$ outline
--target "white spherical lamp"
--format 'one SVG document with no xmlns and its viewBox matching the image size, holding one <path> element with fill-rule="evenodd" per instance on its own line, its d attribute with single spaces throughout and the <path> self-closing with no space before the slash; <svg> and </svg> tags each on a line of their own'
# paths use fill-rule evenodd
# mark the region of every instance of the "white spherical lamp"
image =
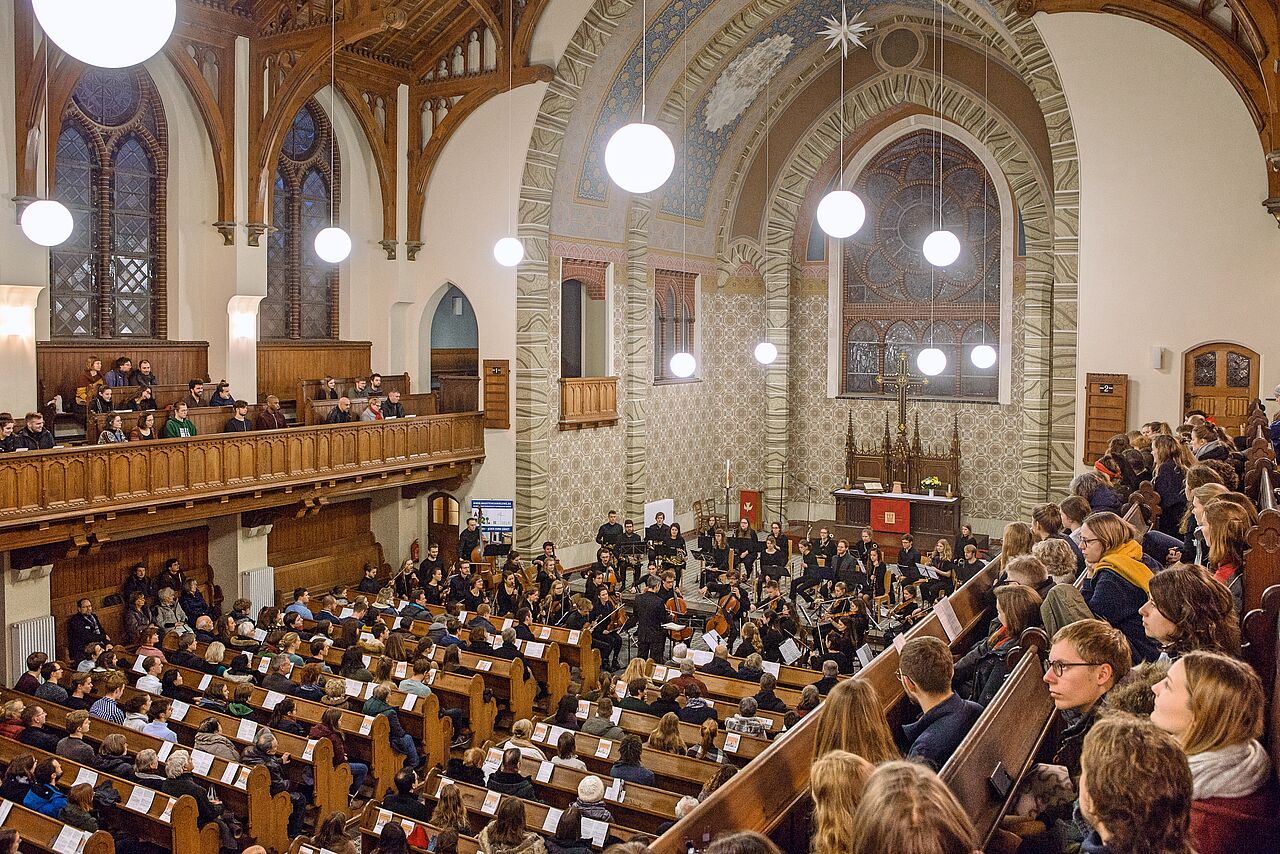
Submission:
<svg viewBox="0 0 1280 854">
<path fill-rule="evenodd" d="M 778 354 L 777 347 L 768 341 L 757 344 L 754 350 L 754 357 L 757 362 L 762 365 L 771 365 L 776 359 Z"/>
<path fill-rule="evenodd" d="M 504 237 L 496 242 L 493 248 L 493 254 L 496 261 L 504 267 L 516 267 L 524 257 L 523 244 L 515 237 Z"/>
<path fill-rule="evenodd" d="M 50 247 L 62 244 L 70 235 L 73 228 L 73 219 L 67 208 L 56 200 L 37 200 L 27 205 L 21 216 L 21 229 L 28 239 L 42 246 Z"/>
<path fill-rule="evenodd" d="M 43 30 L 58 47 L 71 56 L 89 65 L 107 68 L 120 68 L 136 65 L 150 58 L 162 48 L 173 32 L 176 19 L 176 0 L 33 0 L 34 11 Z"/>
<path fill-rule="evenodd" d="M 934 347 L 929 347 L 920 351 L 917 357 L 917 366 L 920 371 L 927 376 L 935 376 L 941 373 L 946 367 L 946 357 L 942 350 Z"/>
<path fill-rule="evenodd" d="M 997 357 L 996 351 L 992 346 L 985 344 L 980 344 L 972 349 L 970 355 L 971 360 L 974 366 L 980 369 L 987 369 L 991 367 L 995 364 Z"/>
<path fill-rule="evenodd" d="M 841 239 L 849 237 L 858 232 L 865 220 L 865 207 L 861 199 L 851 191 L 843 190 L 836 190 L 826 194 L 819 203 L 816 212 L 816 217 L 819 225 L 826 234 L 834 238 Z"/>
<path fill-rule="evenodd" d="M 605 152 L 605 167 L 611 179 L 621 188 L 631 193 L 646 193 L 661 187 L 670 176 L 674 167 L 675 157 L 673 145 L 665 133 L 657 126 L 645 123 L 629 123 L 615 132 L 607 144 Z"/>
<path fill-rule="evenodd" d="M 324 261 L 330 263 L 338 263 L 346 259 L 351 252 L 352 244 L 349 236 L 342 228 L 332 226 L 323 229 L 317 233 L 314 243 L 316 254 Z"/>
<path fill-rule="evenodd" d="M 960 243 L 956 235 L 948 230 L 935 230 L 927 236 L 923 245 L 923 253 L 927 261 L 935 267 L 947 267 L 958 258 L 960 251 Z"/>
<path fill-rule="evenodd" d="M 696 361 L 692 354 L 681 352 L 672 356 L 670 360 L 670 368 L 673 375 L 680 378 L 687 378 L 693 375 L 696 368 Z"/>
</svg>

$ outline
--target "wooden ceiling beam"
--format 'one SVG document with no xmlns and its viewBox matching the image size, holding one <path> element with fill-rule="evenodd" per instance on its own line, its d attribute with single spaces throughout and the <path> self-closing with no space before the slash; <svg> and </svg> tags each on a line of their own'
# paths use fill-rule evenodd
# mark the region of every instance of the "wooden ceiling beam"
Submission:
<svg viewBox="0 0 1280 854">
<path fill-rule="evenodd" d="M 415 62 L 411 69 L 416 80 L 420 80 L 427 74 L 433 71 L 441 59 L 445 59 L 465 36 L 482 21 L 475 13 L 461 12 L 430 46 L 430 52 L 425 54 L 429 58 L 424 62 Z M 498 52 L 499 59 L 498 66 L 506 67 L 505 55 L 500 48 Z"/>
</svg>

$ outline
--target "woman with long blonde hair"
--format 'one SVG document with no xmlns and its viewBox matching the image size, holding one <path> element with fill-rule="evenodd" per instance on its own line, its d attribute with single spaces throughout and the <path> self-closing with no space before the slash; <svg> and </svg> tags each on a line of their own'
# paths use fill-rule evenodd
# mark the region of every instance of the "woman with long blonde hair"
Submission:
<svg viewBox="0 0 1280 854">
<path fill-rule="evenodd" d="M 814 809 L 812 820 L 811 854 L 853 854 L 849 831 L 865 786 L 875 767 L 863 757 L 841 750 L 833 750 L 815 760 L 810 770 L 810 786 Z"/>
<path fill-rule="evenodd" d="M 1017 521 L 1006 524 L 1002 533 L 1001 552 L 998 558 L 999 572 L 1003 575 L 1008 563 L 1017 557 L 1031 554 L 1031 549 L 1035 542 L 1035 538 L 1031 526 L 1024 522 Z"/>
<path fill-rule="evenodd" d="M 680 735 L 679 726 L 679 717 L 673 712 L 668 712 L 660 718 L 655 730 L 650 734 L 647 746 L 653 749 L 684 756 L 686 753 L 686 747 Z"/>
<path fill-rule="evenodd" d="M 758 625 L 754 621 L 748 620 L 742 626 L 739 646 L 735 652 L 738 657 L 745 657 L 753 653 L 763 653 L 764 648 Z"/>
<path fill-rule="evenodd" d="M 953 794 L 934 772 L 922 764 L 906 761 L 894 761 L 878 766 L 865 786 L 851 827 L 848 831 L 851 853 L 856 854 L 973 854 L 977 848 L 976 834 L 972 824 Z"/>
<path fill-rule="evenodd" d="M 1243 587 L 1244 555 L 1248 548 L 1247 538 L 1252 522 L 1247 508 L 1222 496 L 1206 505 L 1203 512 L 1204 525 L 1201 530 L 1207 547 L 1206 567 L 1213 573 L 1215 579 L 1227 587 L 1231 594 L 1237 615 L 1243 613 Z"/>
<path fill-rule="evenodd" d="M 436 805 L 431 815 L 430 823 L 436 828 L 442 830 L 452 828 L 461 834 L 470 835 L 471 831 L 467 812 L 458 789 L 454 784 L 450 783 L 441 788 Z"/>
<path fill-rule="evenodd" d="M 820 757 L 833 750 L 841 750 L 856 754 L 873 763 L 901 758 L 888 725 L 880 698 L 875 689 L 868 681 L 860 679 L 844 679 L 830 691 L 819 713 L 814 756 Z"/>
</svg>

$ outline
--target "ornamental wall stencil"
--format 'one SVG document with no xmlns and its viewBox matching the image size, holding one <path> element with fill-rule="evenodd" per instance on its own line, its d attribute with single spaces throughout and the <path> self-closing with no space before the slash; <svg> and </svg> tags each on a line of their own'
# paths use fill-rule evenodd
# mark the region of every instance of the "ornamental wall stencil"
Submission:
<svg viewBox="0 0 1280 854">
<path fill-rule="evenodd" d="M 783 33 L 757 43 L 734 59 L 717 80 L 708 99 L 704 124 L 708 131 L 717 132 L 737 119 L 753 102 L 768 80 L 782 65 L 792 51 L 794 40 L 790 34 Z"/>
</svg>

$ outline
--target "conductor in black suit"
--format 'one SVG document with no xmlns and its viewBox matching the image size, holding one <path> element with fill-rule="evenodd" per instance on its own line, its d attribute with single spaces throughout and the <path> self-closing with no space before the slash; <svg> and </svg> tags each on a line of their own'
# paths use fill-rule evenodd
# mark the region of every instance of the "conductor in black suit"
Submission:
<svg viewBox="0 0 1280 854">
<path fill-rule="evenodd" d="M 637 655 L 641 660 L 650 659 L 659 662 L 665 661 L 665 636 L 662 626 L 668 617 L 664 600 L 658 592 L 659 581 L 655 575 L 649 575 L 645 583 L 645 591 L 635 598 L 634 605 L 634 614 L 637 624 Z"/>
</svg>

